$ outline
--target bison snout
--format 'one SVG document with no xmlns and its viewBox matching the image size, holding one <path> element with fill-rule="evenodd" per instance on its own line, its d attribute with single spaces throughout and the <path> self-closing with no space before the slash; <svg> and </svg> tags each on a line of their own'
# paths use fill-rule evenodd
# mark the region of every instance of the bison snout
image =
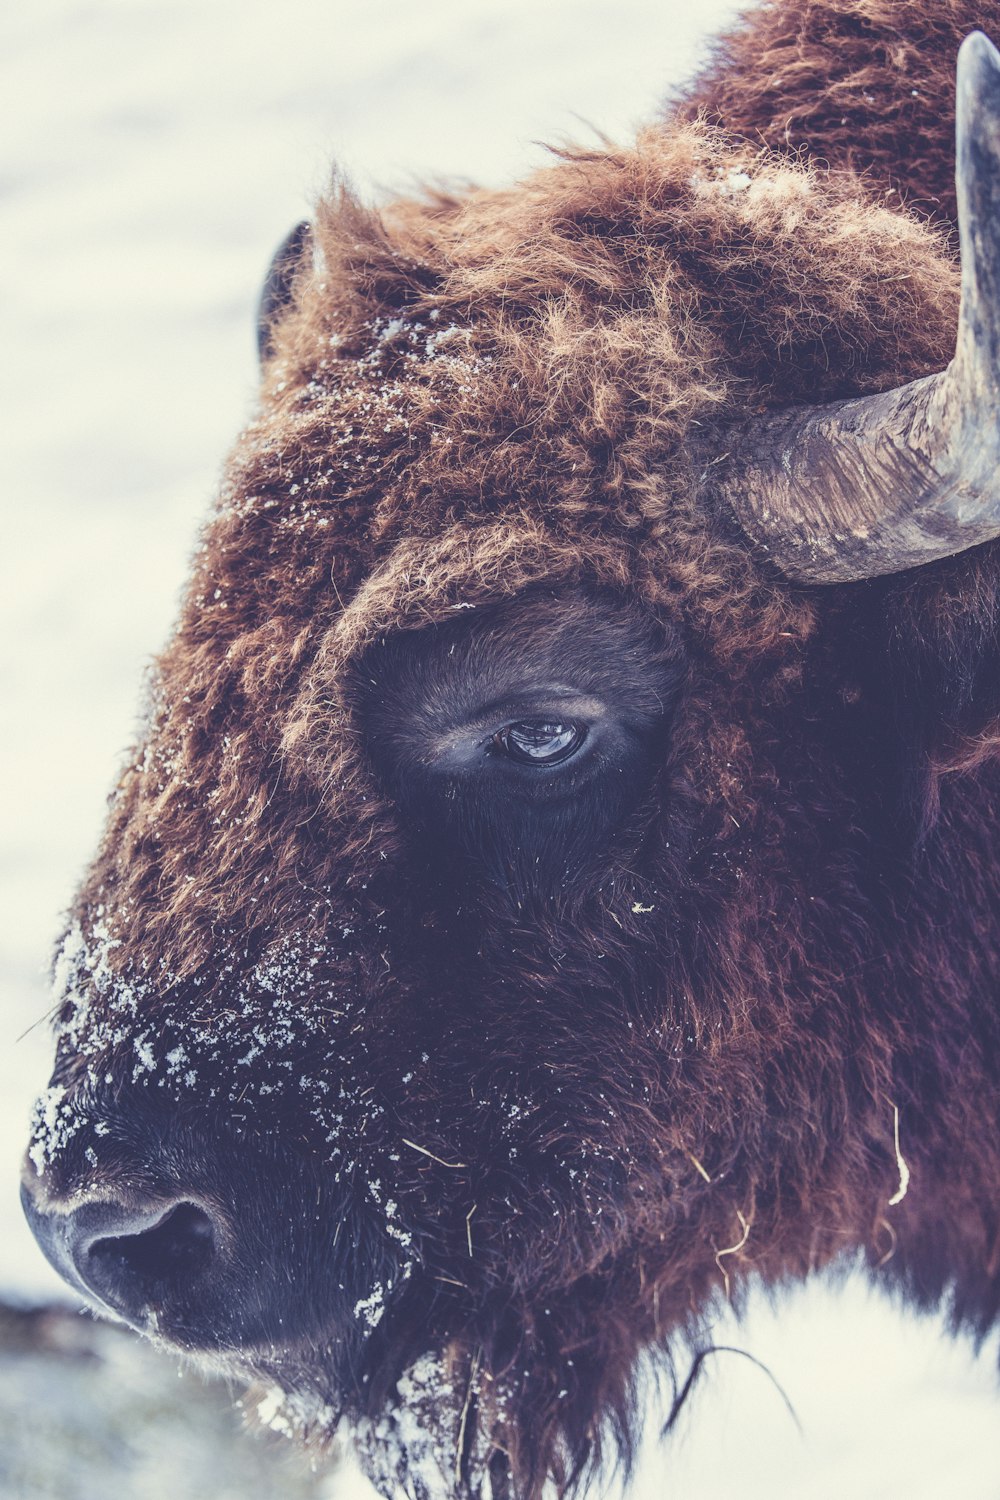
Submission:
<svg viewBox="0 0 1000 1500">
<path fill-rule="evenodd" d="M 221 1226 L 204 1206 L 186 1199 L 134 1207 L 107 1201 L 88 1202 L 56 1211 L 40 1208 L 27 1187 L 21 1189 L 25 1212 L 42 1249 L 57 1271 L 74 1285 L 137 1328 L 154 1333 L 162 1320 L 172 1326 L 198 1324 L 199 1305 L 211 1299 L 223 1255 Z"/>
</svg>

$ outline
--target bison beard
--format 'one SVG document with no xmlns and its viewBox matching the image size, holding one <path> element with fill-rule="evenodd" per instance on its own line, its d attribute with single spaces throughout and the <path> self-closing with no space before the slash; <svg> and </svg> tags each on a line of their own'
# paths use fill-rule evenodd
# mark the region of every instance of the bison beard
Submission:
<svg viewBox="0 0 1000 1500">
<path fill-rule="evenodd" d="M 956 1324 L 984 1332 L 1000 1313 L 1000 1055 L 996 753 L 1000 564 L 993 536 L 996 364 L 978 362 L 996 318 L 988 205 L 996 191 L 998 91 L 993 54 L 981 38 L 965 45 L 959 131 L 962 274 L 949 194 L 954 56 L 966 31 L 1000 25 L 997 6 L 862 3 L 765 7 L 721 48 L 713 70 L 630 150 L 570 151 L 518 189 L 396 203 L 375 215 L 337 188 L 282 246 L 262 299 L 260 414 L 238 444 L 150 703 L 147 732 L 113 798 L 107 830 L 56 961 L 59 1055 L 25 1164 L 25 1208 L 52 1262 L 100 1306 L 209 1365 L 265 1382 L 261 1411 L 319 1443 L 346 1417 L 381 1488 L 536 1497 L 548 1476 L 567 1491 L 613 1454 L 630 1463 L 646 1372 L 683 1370 L 720 1295 L 738 1300 L 751 1273 L 777 1283 L 852 1253 L 922 1307 L 946 1301 Z M 900 123 L 923 112 L 935 129 L 916 167 L 895 155 Z M 912 494 L 878 480 L 889 447 L 895 474 L 920 469 Z M 902 193 L 939 209 L 935 226 L 901 208 Z"/>
</svg>

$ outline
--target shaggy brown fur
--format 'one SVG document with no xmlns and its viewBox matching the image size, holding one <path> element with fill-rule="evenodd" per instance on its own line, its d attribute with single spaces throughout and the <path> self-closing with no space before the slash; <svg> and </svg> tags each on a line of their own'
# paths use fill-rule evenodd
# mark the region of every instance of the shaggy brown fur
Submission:
<svg viewBox="0 0 1000 1500">
<path fill-rule="evenodd" d="M 917 213 L 953 224 L 956 216 L 953 159 L 942 147 L 954 130 L 954 56 L 958 42 L 976 28 L 990 33 L 997 15 L 990 0 L 856 0 L 795 0 L 763 5 L 717 44 L 712 64 L 672 107 L 670 118 L 693 118 L 704 112 L 710 120 L 750 141 L 796 159 L 812 158 L 834 169 L 851 171 L 873 197 L 890 205 L 900 201 Z"/>
<path fill-rule="evenodd" d="M 857 1249 L 920 1304 L 948 1296 L 956 1318 L 984 1330 L 1000 1306 L 1000 1125 L 995 775 L 998 563 L 992 548 L 897 579 L 818 591 L 791 587 L 751 553 L 703 482 L 732 422 L 764 409 L 889 388 L 944 366 L 954 346 L 958 280 L 947 232 L 880 202 L 889 187 L 948 219 L 954 53 L 975 24 L 1000 32 L 998 5 L 852 3 L 768 5 L 751 16 L 692 92 L 631 148 L 568 152 L 516 189 L 363 208 L 338 187 L 316 215 L 316 263 L 303 266 L 266 372 L 259 415 L 239 442 L 172 641 L 158 664 L 146 739 L 123 777 L 59 967 L 65 990 L 57 1086 L 41 1111 L 33 1158 L 50 1205 L 137 1178 L 215 1202 L 258 1237 L 263 1281 L 279 1276 L 269 1198 L 302 1183 L 289 1257 L 313 1300 L 296 1303 L 293 1332 L 218 1335 L 216 1360 L 280 1385 L 305 1429 L 351 1414 L 376 1481 L 420 1493 L 433 1463 L 449 1485 L 536 1496 L 547 1473 L 568 1487 L 613 1443 L 630 1455 L 637 1360 L 645 1349 L 676 1359 L 713 1302 L 755 1272 L 775 1282 Z M 382 698 L 404 703 L 427 642 L 483 643 L 505 661 L 540 649 L 553 599 L 571 620 L 633 621 L 649 667 L 686 663 L 654 774 L 593 861 L 558 895 L 507 892 L 470 872 L 456 897 L 380 775 L 364 707 L 383 641 L 412 631 Z M 386 1312 L 370 1329 L 359 1310 L 374 1282 Z M 896 1127 L 912 1181 L 901 1200 Z M 173 1341 L 206 1348 L 189 1326 Z"/>
</svg>

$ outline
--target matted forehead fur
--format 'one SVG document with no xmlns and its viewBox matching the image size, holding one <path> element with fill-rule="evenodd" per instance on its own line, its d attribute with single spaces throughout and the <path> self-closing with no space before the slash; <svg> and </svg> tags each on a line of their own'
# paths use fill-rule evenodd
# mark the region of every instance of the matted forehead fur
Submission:
<svg viewBox="0 0 1000 1500">
<path fill-rule="evenodd" d="M 957 309 L 957 270 L 931 229 L 865 202 L 847 181 L 732 145 L 705 126 L 645 132 L 633 148 L 569 151 L 518 189 L 396 203 L 376 214 L 339 189 L 318 208 L 315 262 L 301 270 L 254 421 L 235 448 L 217 512 L 206 531 L 176 635 L 158 666 L 148 744 L 123 778 L 102 852 L 84 897 L 129 932 L 113 963 L 136 952 L 181 976 L 211 957 L 220 926 L 242 908 L 249 924 L 280 929 L 301 901 L 302 809 L 339 824 L 338 875 L 370 840 L 378 799 L 359 758 L 339 691 L 346 663 L 383 633 L 426 625 L 540 582 L 611 585 L 682 625 L 694 653 L 732 684 L 750 666 L 760 693 L 764 666 L 780 680 L 812 626 L 813 605 L 765 577 L 699 491 L 699 477 L 725 449 L 725 421 L 768 408 L 883 389 L 942 367 L 951 354 Z"/>
</svg>

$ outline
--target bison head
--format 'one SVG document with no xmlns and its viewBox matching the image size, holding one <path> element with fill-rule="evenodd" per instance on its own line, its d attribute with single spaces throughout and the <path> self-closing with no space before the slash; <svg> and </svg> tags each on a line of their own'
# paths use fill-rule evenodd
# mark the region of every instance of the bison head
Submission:
<svg viewBox="0 0 1000 1500">
<path fill-rule="evenodd" d="M 1000 96 L 995 55 L 981 36 L 966 44 L 961 79 L 962 319 L 952 364 L 960 275 L 939 233 L 863 200 L 853 182 L 751 150 L 698 123 L 653 130 L 628 151 L 572 152 L 515 191 L 401 202 L 376 216 L 338 190 L 280 255 L 266 293 L 260 413 L 238 444 L 172 640 L 157 666 L 144 738 L 113 796 L 107 831 L 57 957 L 58 1061 L 39 1107 L 23 1190 L 30 1219 L 55 1266 L 100 1307 L 211 1366 L 266 1382 L 265 1408 L 319 1438 L 350 1417 L 377 1483 L 534 1494 L 549 1473 L 566 1487 L 586 1472 L 610 1434 L 627 1454 L 638 1355 L 676 1356 L 713 1302 L 753 1270 L 775 1280 L 861 1246 L 932 1296 L 954 1271 L 943 1236 L 977 1244 L 973 1184 L 939 1168 L 946 1110 L 906 1148 L 936 1188 L 914 1210 L 900 1200 L 899 1112 L 943 1083 L 972 1100 L 980 1063 L 958 1035 L 995 965 L 981 939 L 996 888 L 968 856 L 975 806 L 952 800 L 932 830 L 932 791 L 994 715 L 996 565 L 989 554 L 939 560 L 997 534 L 995 213 Z M 948 672 L 961 635 L 962 689 Z"/>
</svg>

